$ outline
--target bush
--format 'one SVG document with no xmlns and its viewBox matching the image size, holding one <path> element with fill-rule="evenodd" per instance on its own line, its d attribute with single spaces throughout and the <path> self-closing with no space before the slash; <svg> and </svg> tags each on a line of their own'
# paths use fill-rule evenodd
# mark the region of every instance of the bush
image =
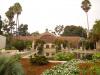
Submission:
<svg viewBox="0 0 100 75">
<path fill-rule="evenodd" d="M 92 59 L 96 60 L 99 59 L 100 61 L 100 53 L 95 53 L 94 55 L 93 53 Z"/>
<path fill-rule="evenodd" d="M 16 49 L 20 50 L 20 51 L 25 49 L 27 47 L 27 43 L 26 45 L 25 41 L 21 40 L 16 40 L 13 44 L 13 45 Z"/>
<path fill-rule="evenodd" d="M 23 69 L 21 65 L 18 61 L 18 60 L 15 59 L 15 57 L 2 57 L 4 56 L 0 57 L 0 75 L 24 75 L 24 73 Z"/>
<path fill-rule="evenodd" d="M 34 56 L 35 57 L 30 56 L 30 60 L 32 64 L 40 65 L 44 65 L 48 63 L 48 59 L 44 56 L 36 56 L 38 55 Z"/>
<path fill-rule="evenodd" d="M 68 51 L 68 53 L 64 52 L 61 52 L 57 53 L 55 56 L 54 54 L 54 58 L 55 60 L 64 61 L 68 61 L 75 58 L 74 54 L 73 53 L 69 53 Z"/>
<path fill-rule="evenodd" d="M 88 60 L 92 60 L 92 54 L 88 54 L 82 57 L 83 60 L 87 59 Z"/>
</svg>

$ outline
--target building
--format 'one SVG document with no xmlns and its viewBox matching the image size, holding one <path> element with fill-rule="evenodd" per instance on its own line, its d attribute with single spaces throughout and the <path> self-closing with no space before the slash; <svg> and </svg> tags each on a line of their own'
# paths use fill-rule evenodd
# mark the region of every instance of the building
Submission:
<svg viewBox="0 0 100 75">
<path fill-rule="evenodd" d="M 1 35 L 0 36 L 0 49 L 1 49 L 5 48 L 6 44 L 6 37 Z"/>
<path fill-rule="evenodd" d="M 32 50 L 36 51 L 37 52 L 36 48 L 35 50 L 34 47 L 35 41 L 39 39 L 44 41 L 45 42 L 44 47 L 44 49 L 43 54 L 48 57 L 50 57 L 56 53 L 56 47 L 54 43 L 54 41 L 57 39 L 62 40 L 66 41 L 64 40 L 68 41 L 68 46 L 64 49 L 61 45 L 62 50 L 65 51 L 75 48 L 79 48 L 80 37 L 78 36 L 57 36 L 51 33 L 50 33 L 46 30 L 47 31 L 37 36 L 20 36 L 16 37 L 16 39 L 25 40 L 29 40 L 33 42 L 32 45 Z"/>
<path fill-rule="evenodd" d="M 100 51 L 100 39 L 97 43 L 96 41 L 96 50 Z"/>
<path fill-rule="evenodd" d="M 38 38 L 33 40 L 32 48 L 33 47 L 34 48 L 35 41 L 38 39 L 43 40 L 45 42 L 44 47 L 44 49 L 43 54 L 48 57 L 52 57 L 52 54 L 53 56 L 56 52 L 56 44 L 55 46 L 54 41 L 57 39 L 62 40 L 66 41 L 64 40 L 68 41 L 68 46 L 65 48 L 64 49 L 61 45 L 62 51 L 66 51 L 71 49 L 74 48 L 79 48 L 80 37 L 78 36 L 57 36 L 53 34 L 48 32 L 49 31 L 47 31 L 43 33 L 39 36 L 38 37 Z M 36 49 L 35 51 L 37 51 Z"/>
</svg>

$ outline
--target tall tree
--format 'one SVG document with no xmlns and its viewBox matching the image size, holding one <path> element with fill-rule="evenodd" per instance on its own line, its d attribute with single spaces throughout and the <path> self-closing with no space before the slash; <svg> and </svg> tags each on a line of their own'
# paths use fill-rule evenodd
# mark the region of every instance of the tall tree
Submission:
<svg viewBox="0 0 100 75">
<path fill-rule="evenodd" d="M 28 25 L 27 24 L 23 25 L 25 24 L 21 24 L 18 29 L 18 31 L 19 35 L 26 36 L 28 33 L 27 29 L 28 31 Z"/>
<path fill-rule="evenodd" d="M 13 7 L 12 5 L 6 13 L 5 12 L 7 19 L 8 17 L 9 22 L 9 26 L 11 30 L 11 35 L 13 32 L 12 31 L 14 27 L 14 21 L 13 20 L 14 16 Z"/>
<path fill-rule="evenodd" d="M 9 21 L 5 19 L 3 22 L 2 26 L 3 25 L 2 27 L 4 36 L 5 35 L 9 35 L 10 34 Z"/>
<path fill-rule="evenodd" d="M 16 13 L 16 31 L 17 33 L 17 28 L 19 28 L 19 15 L 21 14 L 22 10 L 22 5 L 21 7 L 20 3 L 15 3 L 13 7 L 13 11 L 15 15 Z"/>
<path fill-rule="evenodd" d="M 86 30 L 79 26 L 76 26 L 72 25 L 70 26 L 66 26 L 64 29 L 64 33 L 63 31 L 62 36 L 75 36 L 86 37 Z"/>
<path fill-rule="evenodd" d="M 2 26 L 1 14 L 0 16 L 0 35 L 2 35 L 2 30 L 1 32 Z"/>
<path fill-rule="evenodd" d="M 95 39 L 96 37 L 96 41 L 100 40 L 100 20 L 96 20 L 98 21 L 95 21 L 95 23 L 93 27 L 92 34 L 93 32 Z"/>
<path fill-rule="evenodd" d="M 62 25 L 57 25 L 55 28 L 55 33 L 58 35 L 60 35 L 64 28 L 64 26 Z"/>
<path fill-rule="evenodd" d="M 88 38 L 89 32 L 89 27 L 88 14 L 89 9 L 90 11 L 91 5 L 91 4 L 89 0 L 85 0 L 81 2 L 83 3 L 82 4 L 81 8 L 85 11 L 87 18 L 87 25 L 88 27 L 87 36 Z"/>
</svg>

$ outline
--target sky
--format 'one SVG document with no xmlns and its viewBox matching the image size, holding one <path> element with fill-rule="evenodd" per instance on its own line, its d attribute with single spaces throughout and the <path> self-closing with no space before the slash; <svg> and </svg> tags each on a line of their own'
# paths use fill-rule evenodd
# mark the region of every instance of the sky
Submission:
<svg viewBox="0 0 100 75">
<path fill-rule="evenodd" d="M 14 3 L 19 2 L 21 5 L 23 10 L 20 16 L 19 17 L 20 24 L 28 24 L 29 29 L 27 30 L 31 33 L 37 31 L 41 32 L 40 33 L 44 32 L 47 27 L 48 29 L 53 31 L 56 26 L 59 25 L 65 25 L 63 26 L 72 25 L 81 26 L 85 28 L 87 28 L 87 23 L 86 16 L 85 12 L 81 9 L 81 2 L 84 0 L 0 0 L 0 15 L 2 16 L 2 20 L 4 20 L 6 18 L 5 13 L 7 11 L 9 7 L 14 5 Z M 96 20 L 100 20 L 100 0 L 90 0 L 92 6 L 91 7 L 91 8 L 88 13 L 89 17 L 89 25 L 90 29 L 92 28 L 94 23 Z"/>
</svg>

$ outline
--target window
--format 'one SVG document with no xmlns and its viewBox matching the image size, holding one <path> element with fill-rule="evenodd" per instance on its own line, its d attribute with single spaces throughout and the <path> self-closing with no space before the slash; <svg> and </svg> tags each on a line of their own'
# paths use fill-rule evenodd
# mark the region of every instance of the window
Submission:
<svg viewBox="0 0 100 75">
<path fill-rule="evenodd" d="M 46 48 L 49 48 L 49 45 L 46 45 Z"/>
<path fill-rule="evenodd" d="M 52 53 L 52 56 L 56 54 Z"/>
<path fill-rule="evenodd" d="M 46 56 L 49 56 L 49 53 L 46 53 Z"/>
<path fill-rule="evenodd" d="M 56 46 L 53 45 L 50 47 L 54 48 Z"/>
</svg>

